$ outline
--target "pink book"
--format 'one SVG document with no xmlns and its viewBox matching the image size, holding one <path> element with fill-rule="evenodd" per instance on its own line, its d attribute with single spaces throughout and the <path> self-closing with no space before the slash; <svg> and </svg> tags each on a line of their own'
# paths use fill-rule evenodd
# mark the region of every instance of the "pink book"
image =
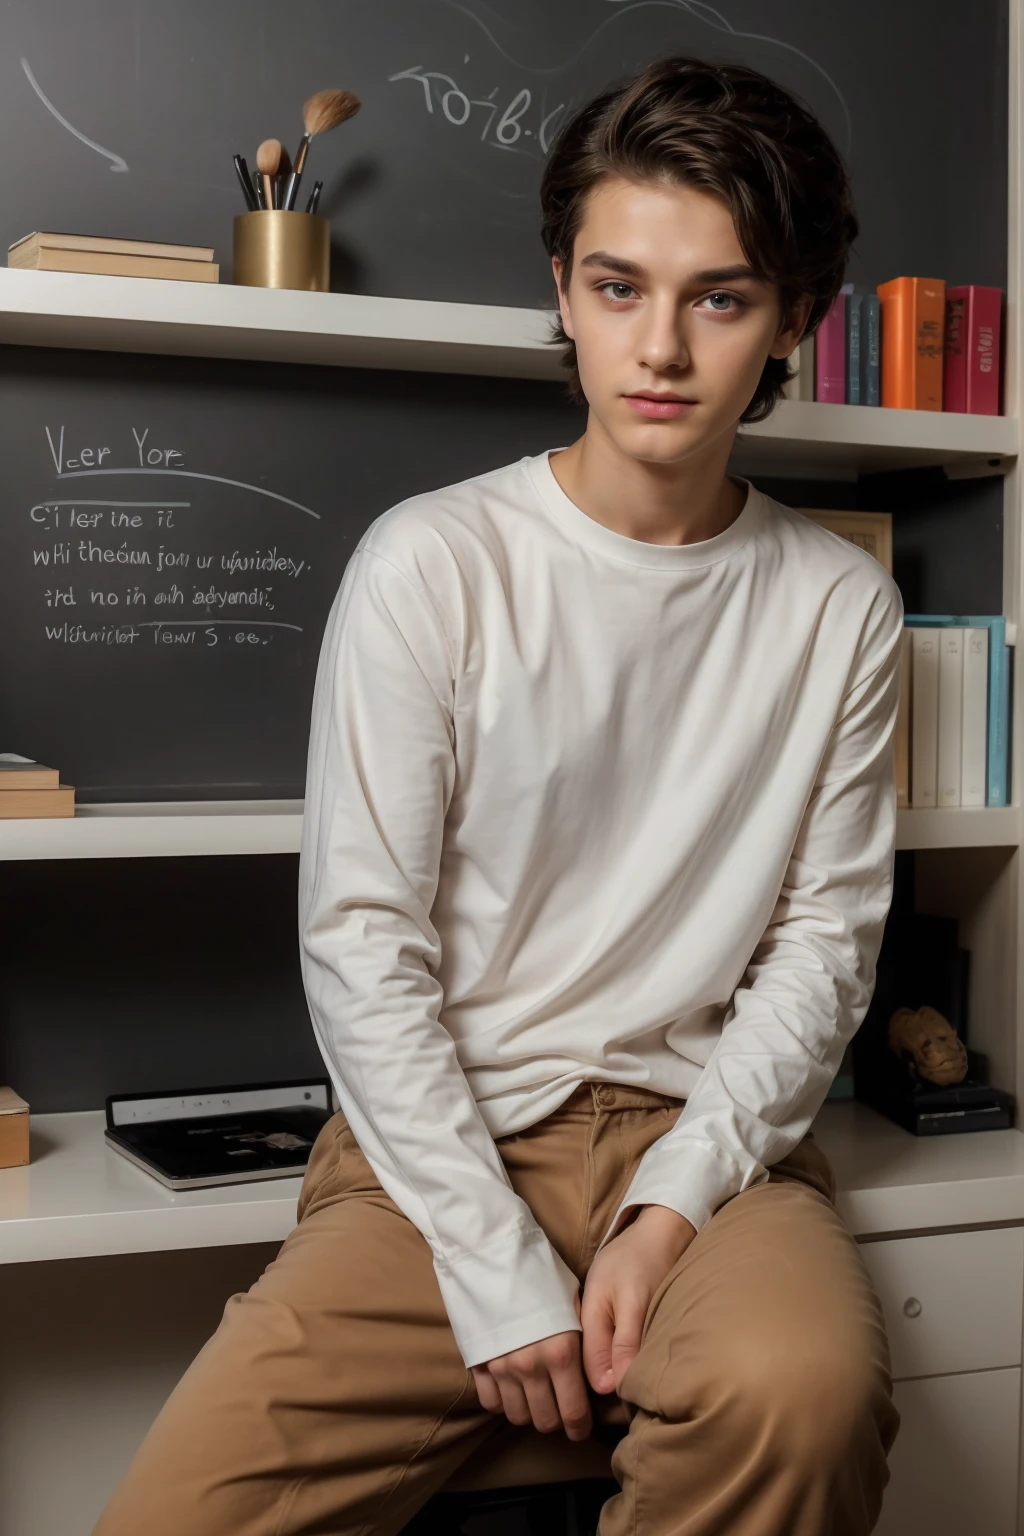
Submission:
<svg viewBox="0 0 1024 1536">
<path fill-rule="evenodd" d="M 1000 405 L 1002 289 L 974 284 L 946 288 L 943 387 L 943 410 L 976 414 L 1000 414 Z"/>
<path fill-rule="evenodd" d="M 840 292 L 815 332 L 815 400 L 833 403 L 846 403 L 846 293 Z"/>
</svg>

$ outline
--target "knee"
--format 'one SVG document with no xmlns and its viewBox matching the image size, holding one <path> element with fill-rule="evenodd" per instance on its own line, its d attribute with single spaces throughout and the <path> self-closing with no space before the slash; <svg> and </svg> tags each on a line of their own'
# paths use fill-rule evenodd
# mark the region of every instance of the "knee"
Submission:
<svg viewBox="0 0 1024 1536">
<path fill-rule="evenodd" d="M 761 1432 L 769 1429 L 776 1443 L 784 1447 L 789 1457 L 824 1465 L 846 1461 L 855 1445 L 887 1438 L 892 1411 L 891 1384 L 887 1362 L 878 1360 L 863 1341 L 822 1340 L 817 1348 L 801 1347 L 787 1354 L 770 1353 L 767 1361 L 759 1361 L 739 1374 L 738 1391 L 744 1400 L 741 1415 Z"/>
<path fill-rule="evenodd" d="M 700 1403 L 678 1404 L 685 1418 L 704 1415 L 715 1421 L 717 1434 L 733 1435 L 738 1442 L 774 1447 L 789 1462 L 810 1462 L 817 1467 L 845 1461 L 856 1444 L 879 1443 L 886 1453 L 894 1438 L 898 1421 L 891 1394 L 892 1386 L 887 1353 L 863 1338 L 826 1336 L 808 1329 L 795 1336 L 760 1337 L 738 1329 L 726 1348 L 718 1348 L 703 1377 Z"/>
<path fill-rule="evenodd" d="M 749 1385 L 752 1405 L 761 1422 L 776 1416 L 780 1422 L 780 1431 L 794 1450 L 803 1450 L 819 1459 L 846 1455 L 852 1444 L 886 1417 L 886 1406 L 893 1388 L 885 1365 L 875 1360 L 865 1345 L 833 1342 L 823 1349 L 801 1353 L 783 1370 L 781 1390 L 761 1371 Z"/>
</svg>

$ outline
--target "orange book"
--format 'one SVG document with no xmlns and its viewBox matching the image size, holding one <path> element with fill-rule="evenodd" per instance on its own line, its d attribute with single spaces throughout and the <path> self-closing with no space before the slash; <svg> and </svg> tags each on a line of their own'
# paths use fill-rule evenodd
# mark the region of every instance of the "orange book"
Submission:
<svg viewBox="0 0 1024 1536">
<path fill-rule="evenodd" d="M 881 406 L 908 409 L 941 410 L 943 398 L 943 353 L 945 326 L 945 282 L 941 278 L 899 277 L 877 286 L 881 315 Z"/>
</svg>

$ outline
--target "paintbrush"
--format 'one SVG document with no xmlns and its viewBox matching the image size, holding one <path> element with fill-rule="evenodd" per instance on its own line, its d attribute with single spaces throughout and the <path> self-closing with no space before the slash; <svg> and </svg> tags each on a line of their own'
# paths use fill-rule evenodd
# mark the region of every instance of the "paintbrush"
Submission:
<svg viewBox="0 0 1024 1536">
<path fill-rule="evenodd" d="M 245 160 L 240 154 L 233 155 L 233 161 L 246 204 L 249 211 L 257 211 L 259 205 L 252 184 Z"/>
<path fill-rule="evenodd" d="M 318 211 L 319 201 L 323 186 L 323 180 L 316 180 L 307 202 L 306 209 L 306 213 L 315 213 Z"/>
<path fill-rule="evenodd" d="M 262 181 L 265 208 L 269 209 L 277 207 L 275 178 L 281 168 L 282 144 L 276 139 L 265 139 L 258 147 L 256 158 L 256 165 Z"/>
<path fill-rule="evenodd" d="M 336 127 L 359 111 L 361 103 L 351 91 L 340 89 L 328 89 L 316 93 L 307 100 L 303 109 L 304 131 L 295 159 L 295 166 L 286 184 L 281 207 L 293 210 L 300 179 L 303 172 L 310 143 L 313 137 Z"/>
<path fill-rule="evenodd" d="M 282 144 L 280 154 L 280 160 L 277 174 L 274 177 L 274 206 L 278 209 L 284 209 L 284 193 L 288 180 L 292 173 L 292 163 L 287 148 Z"/>
</svg>

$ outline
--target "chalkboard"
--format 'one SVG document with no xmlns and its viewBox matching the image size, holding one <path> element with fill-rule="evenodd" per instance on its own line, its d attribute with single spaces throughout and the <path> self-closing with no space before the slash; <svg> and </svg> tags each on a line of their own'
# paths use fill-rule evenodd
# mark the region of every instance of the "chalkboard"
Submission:
<svg viewBox="0 0 1024 1536">
<path fill-rule="evenodd" d="M 501 304 L 550 305 L 550 268 L 539 239 L 537 191 L 547 146 L 564 115 L 611 81 L 671 50 L 749 63 L 773 75 L 816 109 L 851 165 L 863 231 L 847 276 L 863 284 L 908 271 L 1005 286 L 1006 0 L 934 4 L 923 22 L 919 0 L 863 0 L 859 5 L 792 0 L 771 7 L 739 0 L 723 9 L 685 0 L 298 0 L 287 11 L 248 1 L 9 0 L 0 19 L 0 124 L 7 154 L 0 241 L 40 227 L 212 243 L 229 278 L 231 219 L 241 203 L 230 160 L 271 133 L 294 142 L 303 98 L 329 83 L 355 89 L 363 110 L 313 147 L 309 172 L 326 179 L 323 209 L 332 217 L 334 286 L 360 292 Z M 54 764 L 82 801 L 289 797 L 302 794 L 313 680 L 324 620 L 350 551 L 370 520 L 398 500 L 575 439 L 586 421 L 557 384 L 6 348 L 0 351 L 4 468 L 0 505 L 0 745 Z M 998 496 L 987 487 L 989 540 L 995 549 Z M 973 491 L 946 500 L 946 525 Z M 940 590 L 921 572 L 918 593 Z"/>
<path fill-rule="evenodd" d="M 289 367 L 8 347 L 0 350 L 0 412 L 6 445 L 0 573 L 0 717 L 4 747 L 56 765 L 81 802 L 302 796 L 313 684 L 324 623 L 347 559 L 370 520 L 403 498 L 575 440 L 585 414 L 564 401 L 559 384 L 387 371 Z M 896 572 L 909 608 L 989 612 L 1001 599 L 1001 481 L 944 482 L 939 471 L 865 478 L 860 487 L 757 480 L 766 491 L 795 506 L 862 505 L 901 510 L 896 520 Z"/>
<path fill-rule="evenodd" d="M 4 479 L 3 559 L 0 563 L 0 711 L 7 748 L 55 765 L 82 801 L 302 796 L 313 681 L 325 620 L 349 555 L 372 518 L 408 496 L 573 440 L 582 427 L 582 413 L 563 402 L 558 384 L 365 370 L 338 370 L 6 348 L 0 358 L 0 416 L 11 451 Z"/>
<path fill-rule="evenodd" d="M 1006 286 L 1006 0 L 775 0 L 453 0 L 216 0 L 8 0 L 0 15 L 0 128 L 6 153 L 0 243 L 38 228 L 209 243 L 231 279 L 231 220 L 241 203 L 230 160 L 271 134 L 295 145 L 303 98 L 328 84 L 354 89 L 364 105 L 352 122 L 314 146 L 308 176 L 322 176 L 332 229 L 332 286 L 351 292 L 529 306 L 552 303 L 550 268 L 538 235 L 537 193 L 547 142 L 564 115 L 613 80 L 669 50 L 752 64 L 797 93 L 819 114 L 849 163 L 862 229 L 847 276 L 865 287 L 902 272 Z M 308 736 L 308 711 L 324 616 L 353 544 L 372 518 L 398 499 L 572 440 L 584 423 L 553 384 L 36 351 L 0 348 L 0 746 L 56 763 L 82 800 L 299 796 Z M 0 908 L 11 915 L 0 957 L 0 1080 L 16 1085 L 38 1111 L 101 1107 L 106 1093 L 292 1075 L 321 1067 L 302 992 L 294 930 L 295 855 L 270 857 L 68 861 L 56 882 L 51 862 L 0 864 Z M 757 482 L 789 504 L 895 509 L 896 574 L 910 607 L 989 612 L 1001 603 L 1001 481 L 942 483 L 932 471 L 851 484 Z M 64 623 L 119 624 L 129 610 L 90 595 L 142 589 L 129 621 L 153 618 L 157 590 L 273 590 L 262 604 L 204 613 L 194 640 L 106 645 L 46 638 Z M 79 542 L 190 553 L 197 565 L 149 568 L 73 558 Z M 96 529 L 34 520 L 72 507 L 100 513 Z M 225 569 L 234 551 L 292 565 Z M 35 554 L 71 542 L 71 559 L 45 565 Z M 901 853 L 896 874 L 911 889 L 913 853 Z M 175 603 L 165 632 L 186 629 Z M 144 522 L 111 526 L 115 510 Z M 74 608 L 54 596 L 74 584 Z"/>
<path fill-rule="evenodd" d="M 289 6 L 249 0 L 7 0 L 0 21 L 0 133 L 5 159 L 0 238 L 5 245 L 32 229 L 64 229 L 212 244 L 230 279 L 232 216 L 243 208 L 230 157 L 240 150 L 253 166 L 257 142 L 271 134 L 296 147 L 304 99 L 325 85 L 352 88 L 363 104 L 357 117 L 313 144 L 306 178 L 321 177 L 334 240 L 333 286 L 356 292 L 498 304 L 547 305 L 552 293 L 549 263 L 537 234 L 537 190 L 546 149 L 564 116 L 616 79 L 670 51 L 756 66 L 802 97 L 820 117 L 849 163 L 863 229 L 848 276 L 870 284 L 907 272 L 1005 286 L 1007 0 L 775 0 L 717 0 L 397 0 L 293 0 Z"/>
</svg>

